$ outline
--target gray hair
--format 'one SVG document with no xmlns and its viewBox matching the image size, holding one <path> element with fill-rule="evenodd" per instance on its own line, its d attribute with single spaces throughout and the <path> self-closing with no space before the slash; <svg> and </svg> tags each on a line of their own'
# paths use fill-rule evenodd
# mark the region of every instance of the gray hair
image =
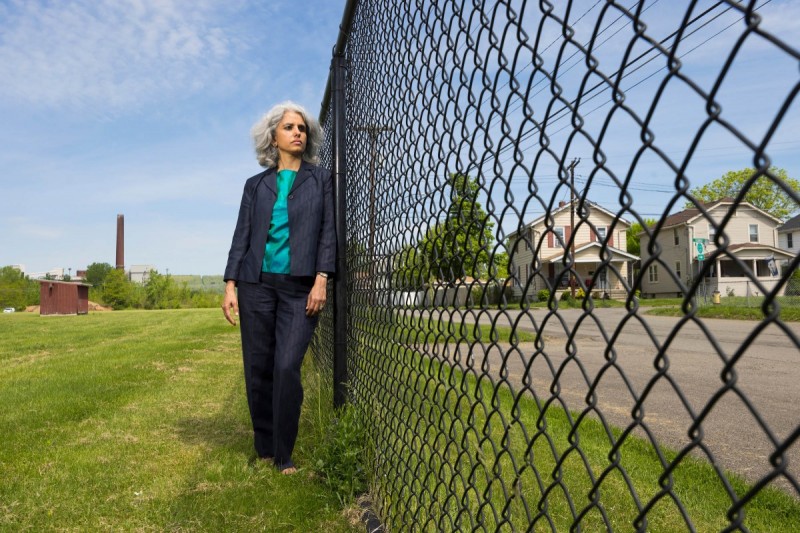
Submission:
<svg viewBox="0 0 800 533">
<path fill-rule="evenodd" d="M 299 114 L 306 124 L 307 136 L 306 148 L 302 156 L 303 160 L 316 164 L 318 163 L 318 152 L 323 139 L 323 133 L 318 123 L 302 106 L 290 101 L 285 101 L 274 106 L 252 127 L 251 134 L 254 142 L 257 159 L 261 167 L 270 168 L 278 166 L 279 153 L 277 147 L 273 145 L 277 128 L 285 113 L 292 112 Z"/>
</svg>

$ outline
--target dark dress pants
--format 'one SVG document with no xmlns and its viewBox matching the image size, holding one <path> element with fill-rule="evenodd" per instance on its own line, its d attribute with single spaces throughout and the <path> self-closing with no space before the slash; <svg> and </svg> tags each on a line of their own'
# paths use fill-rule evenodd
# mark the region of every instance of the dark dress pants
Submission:
<svg viewBox="0 0 800 533">
<path fill-rule="evenodd" d="M 293 466 L 292 453 L 296 440 L 303 394 L 301 379 L 301 364 L 318 320 L 316 316 L 308 318 L 305 309 L 309 292 L 314 283 L 314 278 L 262 273 L 260 283 L 238 283 L 238 295 L 246 391 L 253 428 L 255 449 L 260 457 L 274 457 L 275 464 L 281 469 Z"/>
</svg>

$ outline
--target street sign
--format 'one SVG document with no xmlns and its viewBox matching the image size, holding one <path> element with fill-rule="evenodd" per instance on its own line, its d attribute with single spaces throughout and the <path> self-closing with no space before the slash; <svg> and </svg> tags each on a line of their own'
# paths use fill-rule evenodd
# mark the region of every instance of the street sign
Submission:
<svg viewBox="0 0 800 533">
<path fill-rule="evenodd" d="M 700 243 L 698 239 L 694 239 L 697 251 L 697 257 L 699 261 L 703 261 L 704 259 L 704 243 L 701 242 Z"/>
</svg>

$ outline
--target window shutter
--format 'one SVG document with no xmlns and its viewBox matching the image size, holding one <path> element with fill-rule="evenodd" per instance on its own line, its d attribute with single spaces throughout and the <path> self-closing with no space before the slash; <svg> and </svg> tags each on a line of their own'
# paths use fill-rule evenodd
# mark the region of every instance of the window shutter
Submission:
<svg viewBox="0 0 800 533">
<path fill-rule="evenodd" d="M 564 246 L 567 247 L 567 241 L 568 243 L 571 236 L 572 229 L 571 226 L 565 226 L 564 231 L 564 239 L 565 241 Z"/>
<path fill-rule="evenodd" d="M 593 242 L 597 241 L 597 239 L 595 231 L 590 227 L 589 232 L 590 230 L 590 241 Z"/>
<path fill-rule="evenodd" d="M 613 235 L 610 225 L 608 228 L 607 226 L 608 245 L 609 247 L 614 246 Z"/>
<path fill-rule="evenodd" d="M 553 248 L 554 246 L 554 235 L 552 231 L 550 232 L 548 232 L 548 246 L 549 248 Z"/>
</svg>

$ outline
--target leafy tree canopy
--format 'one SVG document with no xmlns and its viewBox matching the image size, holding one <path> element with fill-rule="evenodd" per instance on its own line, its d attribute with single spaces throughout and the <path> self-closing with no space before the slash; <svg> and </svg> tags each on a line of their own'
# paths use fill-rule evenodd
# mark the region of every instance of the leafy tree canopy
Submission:
<svg viewBox="0 0 800 533">
<path fill-rule="evenodd" d="M 104 301 L 115 309 L 123 309 L 130 306 L 133 293 L 133 286 L 122 269 L 112 269 L 107 275 L 103 287 L 103 295 Z"/>
<path fill-rule="evenodd" d="M 34 305 L 39 303 L 39 285 L 36 281 L 28 279 L 21 271 L 14 267 L 10 266 L 5 266 L 0 269 L 0 308 L 12 307 L 18 310 L 24 309 L 27 305 Z"/>
<path fill-rule="evenodd" d="M 105 263 L 98 263 L 96 262 L 89 265 L 86 270 L 86 281 L 95 287 L 101 286 L 104 282 L 109 272 L 113 269 L 112 265 Z"/>
<path fill-rule="evenodd" d="M 415 245 L 407 245 L 394 258 L 393 286 L 406 289 L 420 289 L 428 280 L 452 281 L 468 276 L 478 279 L 487 277 L 498 278 L 507 277 L 508 256 L 503 252 L 494 250 L 493 228 L 494 224 L 478 200 L 480 189 L 475 180 L 466 175 L 454 173 L 448 177 L 449 198 L 445 219 L 430 227 L 423 238 Z"/>
<path fill-rule="evenodd" d="M 800 207 L 787 193 L 779 183 L 796 192 L 800 193 L 800 182 L 796 179 L 789 177 L 786 170 L 772 166 L 766 175 L 760 176 L 751 183 L 745 195 L 744 200 L 782 220 L 786 219 Z M 690 190 L 690 194 L 696 199 L 705 203 L 722 199 L 727 197 L 735 198 L 743 188 L 747 186 L 756 171 L 752 168 L 746 168 L 736 171 L 731 171 L 705 185 Z M 696 206 L 691 202 L 687 202 L 685 207 L 691 208 Z"/>
<path fill-rule="evenodd" d="M 644 229 L 641 223 L 637 221 L 632 224 L 626 235 L 627 252 L 637 256 L 641 256 L 640 241 L 640 234 Z M 644 221 L 647 227 L 654 227 L 658 220 L 652 218 L 645 218 Z"/>
</svg>

